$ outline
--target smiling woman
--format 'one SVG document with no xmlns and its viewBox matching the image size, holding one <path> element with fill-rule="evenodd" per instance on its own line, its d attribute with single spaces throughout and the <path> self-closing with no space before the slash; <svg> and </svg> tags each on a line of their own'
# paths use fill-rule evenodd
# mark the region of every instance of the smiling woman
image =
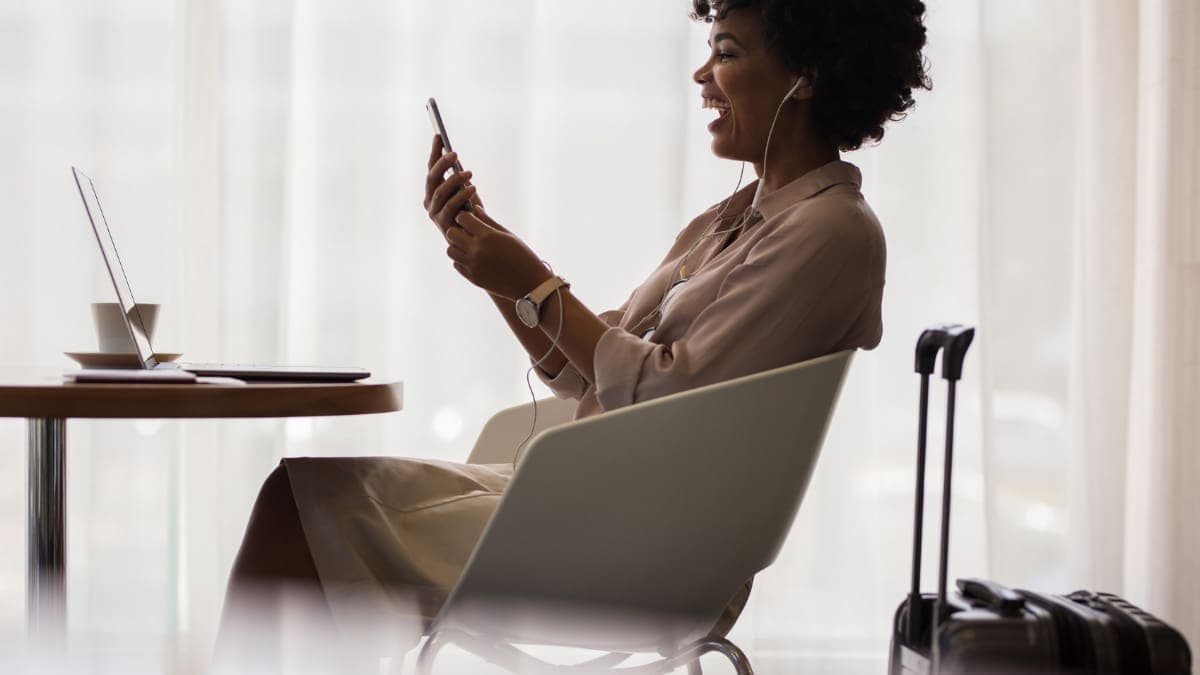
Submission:
<svg viewBox="0 0 1200 675">
<path fill-rule="evenodd" d="M 919 0 L 870 0 L 855 2 L 829 2 L 825 0 L 693 0 L 693 20 L 724 24 L 731 21 L 743 28 L 741 43 L 733 31 L 714 31 L 712 45 L 718 49 L 719 63 L 732 62 L 748 54 L 769 50 L 770 54 L 762 57 L 774 63 L 778 75 L 806 75 L 812 83 L 812 118 L 817 131 L 844 151 L 859 149 L 866 140 L 882 140 L 885 122 L 902 120 L 906 111 L 914 105 L 912 90 L 932 88 L 921 52 L 927 40 L 923 19 L 926 5 Z M 755 23 L 754 30 L 745 30 L 747 22 Z"/>
<path fill-rule="evenodd" d="M 422 205 L 447 244 L 446 254 L 461 277 L 487 294 L 545 382 L 558 397 L 578 399 L 577 419 L 689 389 L 849 349 L 873 349 L 881 340 L 886 248 L 882 227 L 861 194 L 861 172 L 838 154 L 883 135 L 883 124 L 911 106 L 913 87 L 927 86 L 920 53 L 924 40 L 922 3 L 856 3 L 852 12 L 841 1 L 695 2 L 695 16 L 711 21 L 710 54 L 693 75 L 705 106 L 719 113 L 709 127 L 715 156 L 752 163 L 759 180 L 704 211 L 683 228 L 659 265 L 618 309 L 596 314 L 543 264 L 533 249 L 486 208 L 471 171 L 446 172 L 464 160 L 433 138 Z M 282 586 L 309 591 L 341 627 L 354 624 L 360 612 L 369 612 L 396 644 L 402 630 L 414 641 L 443 603 L 512 476 L 513 465 L 467 465 L 412 459 L 410 458 L 285 459 L 263 486 L 232 573 L 227 620 L 237 622 L 237 601 L 245 596 L 276 597 Z M 711 630 L 721 636 L 733 625 L 748 598 L 750 579 Z M 238 635 L 229 623 L 223 634 Z"/>
</svg>

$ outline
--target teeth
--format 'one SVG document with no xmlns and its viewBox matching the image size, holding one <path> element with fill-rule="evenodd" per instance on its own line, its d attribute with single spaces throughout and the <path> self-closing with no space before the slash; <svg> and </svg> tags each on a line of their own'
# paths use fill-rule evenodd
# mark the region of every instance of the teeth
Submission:
<svg viewBox="0 0 1200 675">
<path fill-rule="evenodd" d="M 730 106 L 727 102 L 712 98 L 702 98 L 702 109 L 712 109 L 722 111 L 722 112 L 730 110 Z"/>
</svg>

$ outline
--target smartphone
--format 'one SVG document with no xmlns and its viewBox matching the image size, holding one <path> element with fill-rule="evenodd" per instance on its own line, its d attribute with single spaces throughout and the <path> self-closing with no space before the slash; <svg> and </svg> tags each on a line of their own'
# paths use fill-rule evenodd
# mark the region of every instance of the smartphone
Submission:
<svg viewBox="0 0 1200 675">
<path fill-rule="evenodd" d="M 453 151 L 451 143 L 443 121 L 435 98 L 428 98 L 426 106 L 430 121 L 435 131 L 440 137 L 443 147 L 443 155 Z M 463 171 L 461 164 L 456 160 L 452 166 L 451 171 L 457 174 Z M 470 212 L 474 210 L 472 204 L 468 201 L 464 205 L 463 210 Z"/>
</svg>

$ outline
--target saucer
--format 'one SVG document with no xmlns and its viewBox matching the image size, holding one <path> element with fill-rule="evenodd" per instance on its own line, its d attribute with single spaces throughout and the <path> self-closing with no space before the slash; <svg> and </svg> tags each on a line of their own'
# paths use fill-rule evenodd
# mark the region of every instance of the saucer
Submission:
<svg viewBox="0 0 1200 675">
<path fill-rule="evenodd" d="M 75 361 L 84 368 L 140 368 L 141 364 L 136 353 L 84 352 L 65 352 L 65 355 Z M 183 355 L 179 353 L 154 353 L 155 360 L 161 363 L 173 362 Z"/>
</svg>

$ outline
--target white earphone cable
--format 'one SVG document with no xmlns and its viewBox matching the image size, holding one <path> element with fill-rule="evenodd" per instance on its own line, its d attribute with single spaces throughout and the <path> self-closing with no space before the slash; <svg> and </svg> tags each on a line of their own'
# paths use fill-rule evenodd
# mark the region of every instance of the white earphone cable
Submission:
<svg viewBox="0 0 1200 675">
<path fill-rule="evenodd" d="M 759 180 L 751 206 L 751 216 L 760 215 L 759 209 L 767 166 L 771 141 L 780 115 L 787 102 L 803 84 L 808 84 L 807 78 L 801 76 L 780 102 L 771 124 L 764 149 L 762 174 Z"/>
<path fill-rule="evenodd" d="M 637 335 L 639 328 L 660 311 L 666 300 L 671 288 L 676 284 L 676 276 L 684 266 L 691 255 L 701 242 L 710 237 L 722 234 L 727 234 L 743 227 L 744 221 L 728 229 L 716 231 L 717 226 L 728 209 L 734 196 L 740 188 L 744 178 L 745 162 L 742 162 L 737 183 L 729 197 L 724 200 L 721 208 L 707 227 L 715 231 L 701 234 L 683 255 L 668 277 L 667 284 L 658 304 L 652 310 L 629 330 Z"/>
<path fill-rule="evenodd" d="M 514 470 L 524 447 L 533 436 L 536 430 L 537 420 L 537 403 L 536 394 L 533 389 L 530 377 L 533 371 L 537 367 L 556 351 L 558 342 L 561 337 L 564 324 L 565 307 L 561 294 L 561 286 L 555 288 L 555 294 L 558 300 L 559 308 L 558 326 L 551 345 L 545 353 L 526 370 L 525 377 L 526 385 L 531 397 L 533 408 L 533 416 L 529 434 L 518 445 L 514 453 L 512 462 Z M 550 270 L 553 275 L 553 269 L 547 262 L 542 261 Z"/>
</svg>

